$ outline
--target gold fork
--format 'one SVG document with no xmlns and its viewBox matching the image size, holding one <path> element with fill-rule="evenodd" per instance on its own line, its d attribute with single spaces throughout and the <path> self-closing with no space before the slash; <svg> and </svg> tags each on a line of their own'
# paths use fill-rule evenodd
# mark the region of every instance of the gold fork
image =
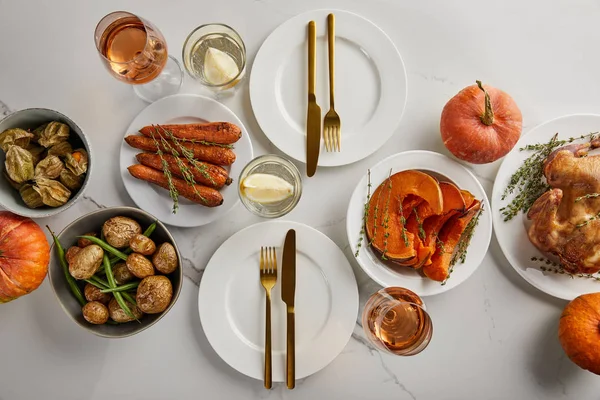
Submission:
<svg viewBox="0 0 600 400">
<path fill-rule="evenodd" d="M 325 147 L 328 152 L 337 151 L 341 151 L 341 122 L 339 117 L 334 108 L 334 76 L 335 70 L 334 66 L 335 50 L 335 19 L 334 14 L 329 14 L 327 18 L 328 26 L 328 47 L 329 69 L 329 82 L 330 108 L 324 119 L 324 128 L 323 128 Z"/>
<path fill-rule="evenodd" d="M 260 260 L 260 281 L 266 292 L 266 315 L 265 338 L 265 359 L 264 382 L 265 388 L 270 389 L 272 385 L 271 336 L 271 290 L 276 283 L 277 277 L 277 261 L 275 248 L 271 247 L 261 247 Z"/>
</svg>

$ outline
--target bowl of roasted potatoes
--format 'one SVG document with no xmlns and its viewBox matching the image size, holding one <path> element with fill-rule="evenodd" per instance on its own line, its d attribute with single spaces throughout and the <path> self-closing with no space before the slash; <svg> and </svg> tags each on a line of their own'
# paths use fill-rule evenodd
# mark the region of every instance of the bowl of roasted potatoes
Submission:
<svg viewBox="0 0 600 400">
<path fill-rule="evenodd" d="M 50 282 L 58 300 L 65 312 L 81 327 L 99 336 L 113 338 L 127 337 L 143 331 L 156 323 L 174 306 L 182 287 L 182 277 L 181 256 L 174 239 L 165 226 L 152 215 L 139 209 L 128 207 L 114 207 L 97 210 L 77 219 L 57 234 L 48 226 L 53 241 L 49 271 Z"/>
</svg>

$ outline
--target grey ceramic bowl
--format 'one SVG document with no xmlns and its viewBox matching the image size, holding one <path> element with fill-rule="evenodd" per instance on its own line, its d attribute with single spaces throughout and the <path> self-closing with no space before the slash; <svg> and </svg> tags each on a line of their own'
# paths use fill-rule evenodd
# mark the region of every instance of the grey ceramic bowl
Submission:
<svg viewBox="0 0 600 400">
<path fill-rule="evenodd" d="M 163 312 L 159 314 L 145 314 L 139 323 L 134 321 L 117 325 L 94 325 L 87 322 L 83 317 L 80 305 L 71 292 L 56 254 L 56 249 L 52 245 L 49 269 L 49 276 L 51 285 L 58 300 L 65 312 L 81 327 L 96 335 L 111 338 L 120 338 L 134 335 L 150 327 L 160 320 L 173 306 L 177 300 L 181 290 L 183 274 L 179 249 L 170 233 L 162 223 L 158 220 L 156 229 L 151 237 L 158 244 L 169 241 L 175 248 L 179 262 L 179 267 L 172 273 L 166 276 L 171 280 L 173 288 L 173 295 L 170 306 Z M 104 222 L 114 216 L 125 216 L 136 220 L 144 230 L 157 219 L 150 214 L 137 208 L 127 207 L 113 207 L 99 210 L 83 216 L 69 224 L 58 236 L 60 243 L 67 249 L 76 243 L 77 237 L 88 232 L 99 232 Z"/>
<path fill-rule="evenodd" d="M 61 113 L 53 110 L 41 108 L 31 108 L 17 111 L 9 115 L 0 121 L 0 132 L 10 128 L 34 129 L 47 122 L 54 121 L 58 121 L 67 124 L 71 129 L 71 133 L 76 135 L 70 139 L 75 148 L 85 148 L 88 154 L 89 159 L 88 164 L 88 170 L 82 186 L 65 205 L 56 208 L 50 207 L 42 207 L 35 209 L 28 208 L 22 200 L 18 192 L 0 175 L 0 205 L 6 209 L 16 214 L 32 218 L 42 218 L 55 215 L 65 210 L 75 203 L 83 194 L 90 180 L 94 160 L 91 147 L 85 135 L 79 126 L 69 118 Z M 5 153 L 0 150 L 0 169 L 4 170 Z"/>
</svg>

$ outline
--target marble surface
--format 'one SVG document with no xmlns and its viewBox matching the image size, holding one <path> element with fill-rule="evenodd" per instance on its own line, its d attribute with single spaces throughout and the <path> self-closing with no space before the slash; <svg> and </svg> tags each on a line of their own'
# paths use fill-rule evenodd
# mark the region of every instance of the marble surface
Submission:
<svg viewBox="0 0 600 400">
<path fill-rule="evenodd" d="M 598 112 L 600 105 L 596 22 L 600 16 L 600 2 L 589 0 L 476 1 L 326 0 L 232 0 L 214 3 L 203 0 L 58 1 L 0 0 L 0 114 L 4 114 L 3 104 L 12 109 L 40 106 L 59 110 L 77 121 L 90 136 L 96 155 L 96 171 L 84 198 L 59 216 L 40 221 L 58 230 L 80 215 L 105 206 L 132 205 L 119 176 L 117 154 L 125 128 L 145 104 L 134 95 L 130 87 L 116 81 L 104 69 L 97 56 L 92 37 L 94 25 L 105 13 L 124 8 L 144 16 L 160 27 L 177 58 L 186 35 L 199 24 L 220 21 L 235 27 L 246 41 L 250 64 L 262 42 L 277 25 L 300 12 L 323 7 L 345 9 L 362 14 L 385 30 L 402 53 L 408 72 L 408 105 L 400 127 L 384 148 L 362 161 L 346 167 L 320 170 L 314 179 L 305 180 L 302 202 L 285 218 L 309 224 L 331 237 L 345 252 L 355 268 L 362 301 L 378 288 L 355 264 L 345 235 L 345 213 L 350 194 L 363 171 L 388 155 L 413 148 L 446 152 L 439 138 L 439 116 L 444 103 L 461 88 L 479 79 L 510 92 L 522 110 L 526 130 L 546 120 L 572 113 Z M 137 336 L 117 341 L 94 337 L 72 323 L 59 306 L 47 281 L 33 294 L 0 307 L 0 400 L 38 399 L 392 399 L 598 399 L 600 380 L 575 366 L 564 356 L 557 338 L 558 317 L 565 303 L 540 293 L 521 279 L 509 266 L 493 237 L 489 253 L 473 277 L 448 293 L 425 299 L 435 325 L 433 341 L 422 354 L 407 359 L 379 353 L 366 341 L 359 324 L 342 354 L 320 373 L 300 381 L 293 392 L 278 384 L 269 392 L 260 383 L 231 370 L 213 351 L 204 336 L 197 312 L 197 292 L 205 264 L 219 245 L 237 230 L 260 221 L 240 205 L 224 219 L 199 229 L 172 229 L 184 255 L 185 281 L 178 303 L 160 323 Z M 277 152 L 259 128 L 250 108 L 247 81 L 234 97 L 223 100 L 243 121 L 251 134 L 256 154 Z M 498 163 L 474 169 L 489 195 Z M 202 89 L 187 77 L 181 92 L 202 93 Z"/>
</svg>

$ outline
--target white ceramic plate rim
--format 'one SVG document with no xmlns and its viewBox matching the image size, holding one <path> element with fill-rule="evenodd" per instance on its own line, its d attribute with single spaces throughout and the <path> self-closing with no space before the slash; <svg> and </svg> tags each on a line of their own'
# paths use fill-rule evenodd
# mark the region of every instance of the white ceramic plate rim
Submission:
<svg viewBox="0 0 600 400">
<path fill-rule="evenodd" d="M 209 342 L 217 354 L 229 365 L 241 373 L 256 379 L 263 379 L 262 354 L 245 343 L 233 332 L 225 314 L 225 289 L 223 283 L 232 272 L 227 272 L 227 259 L 244 257 L 237 249 L 236 241 L 245 240 L 256 242 L 256 249 L 260 248 L 260 238 L 264 238 L 264 231 L 276 230 L 277 236 L 281 236 L 281 244 L 288 229 L 296 229 L 297 253 L 304 252 L 321 268 L 329 285 L 332 299 L 331 311 L 327 322 L 321 333 L 309 345 L 296 349 L 296 380 L 313 374 L 325 367 L 339 355 L 349 341 L 356 323 L 359 300 L 356 282 L 351 266 L 343 253 L 335 243 L 320 231 L 300 223 L 287 221 L 267 221 L 250 226 L 236 233 L 226 240 L 214 254 L 207 265 L 199 288 L 198 301 L 199 313 L 202 326 Z M 281 382 L 285 381 L 285 370 L 279 369 L 275 365 L 285 365 L 285 354 L 279 355 L 274 351 L 273 358 L 273 382 Z M 281 257 L 278 266 L 278 284 L 281 284 Z M 256 313 L 264 313 L 263 306 Z M 271 301 L 282 301 L 274 296 Z M 305 242 L 312 242 L 308 249 Z M 303 328 L 296 324 L 296 331 Z M 258 369 L 249 365 L 260 365 Z M 260 362 L 256 362 L 256 357 L 260 357 Z"/>
<path fill-rule="evenodd" d="M 322 142 L 318 165 L 327 167 L 346 165 L 360 160 L 372 154 L 384 145 L 394 133 L 401 121 L 405 108 L 407 96 L 407 78 L 403 60 L 395 45 L 383 30 L 369 20 L 357 14 L 341 10 L 315 10 L 295 16 L 275 29 L 264 42 L 258 52 L 253 65 L 250 80 L 250 97 L 253 110 L 259 124 L 266 135 L 282 152 L 301 162 L 306 163 L 306 150 L 305 137 L 297 134 L 278 111 L 275 93 L 275 73 L 285 55 L 276 50 L 284 43 L 291 48 L 297 43 L 289 43 L 290 37 L 286 31 L 305 31 L 308 21 L 313 20 L 325 25 L 327 14 L 334 13 L 336 17 L 336 36 L 343 37 L 356 44 L 367 53 L 379 71 L 381 93 L 378 106 L 370 122 L 361 129 L 361 133 L 348 138 L 344 136 L 342 127 L 342 151 L 338 153 L 326 153 Z M 324 118 L 329 104 L 320 104 Z M 319 24 L 318 31 L 323 28 Z"/>
<path fill-rule="evenodd" d="M 226 106 L 210 98 L 192 94 L 178 94 L 162 98 L 144 108 L 133 120 L 125 132 L 125 136 L 137 134 L 138 130 L 144 126 L 153 123 L 164 123 L 169 120 L 188 117 L 200 118 L 209 121 L 224 121 L 234 123 L 242 129 L 242 137 L 235 145 L 236 161 L 231 167 L 230 176 L 235 181 L 229 186 L 221 189 L 224 199 L 223 205 L 213 208 L 209 208 L 194 204 L 180 197 L 180 210 L 176 215 L 171 212 L 170 201 L 158 196 L 155 190 L 164 190 L 159 188 L 152 188 L 150 184 L 132 177 L 128 172 L 127 167 L 137 162 L 134 156 L 142 151 L 131 147 L 123 140 L 120 151 L 120 170 L 123 183 L 129 195 L 138 207 L 154 215 L 162 222 L 171 226 L 186 227 L 194 227 L 206 225 L 222 217 L 240 203 L 237 187 L 237 180 L 244 166 L 253 159 L 253 151 L 248 132 L 238 117 Z M 193 109 L 193 115 L 182 115 L 178 102 L 189 103 L 188 109 Z M 161 116 L 156 120 L 152 118 L 154 114 Z"/>
<path fill-rule="evenodd" d="M 382 263 L 380 259 L 365 243 L 364 238 L 358 256 L 356 260 L 363 270 L 375 281 L 384 287 L 397 286 L 409 289 L 421 296 L 431 296 L 445 292 L 457 286 L 470 277 L 481 264 L 489 246 L 492 230 L 492 218 L 488 201 L 485 191 L 475 176 L 466 168 L 457 162 L 444 155 L 430 151 L 416 150 L 393 155 L 383 160 L 371 168 L 371 182 L 373 191 L 388 175 L 391 168 L 393 173 L 405 170 L 414 169 L 430 171 L 445 176 L 463 189 L 469 190 L 476 198 L 482 201 L 484 209 L 469 247 L 465 263 L 456 265 L 452 274 L 445 285 L 422 276 L 408 268 L 402 270 L 402 274 L 393 271 Z M 357 250 L 367 193 L 366 192 L 368 178 L 366 173 L 360 180 L 353 193 L 349 204 L 347 218 L 347 231 L 349 243 L 354 255 Z"/>
<path fill-rule="evenodd" d="M 508 200 L 501 200 L 502 193 L 512 175 L 529 153 L 520 152 L 519 149 L 528 144 L 547 142 L 553 134 L 558 132 L 560 140 L 566 137 L 577 136 L 594 131 L 600 131 L 600 115 L 594 114 L 574 114 L 556 118 L 536 126 L 521 137 L 511 152 L 507 155 L 498 171 L 492 193 L 492 201 L 494 224 L 494 230 L 500 247 L 508 261 L 516 272 L 534 287 L 547 294 L 561 299 L 570 300 L 584 293 L 597 292 L 600 288 L 600 283 L 594 281 L 577 278 L 573 279 L 568 276 L 542 272 L 529 258 L 545 256 L 530 243 L 525 228 L 522 223 L 524 217 L 520 215 L 505 223 L 499 209 L 507 204 Z M 578 128 L 579 125 L 597 128 L 592 130 Z"/>
</svg>

